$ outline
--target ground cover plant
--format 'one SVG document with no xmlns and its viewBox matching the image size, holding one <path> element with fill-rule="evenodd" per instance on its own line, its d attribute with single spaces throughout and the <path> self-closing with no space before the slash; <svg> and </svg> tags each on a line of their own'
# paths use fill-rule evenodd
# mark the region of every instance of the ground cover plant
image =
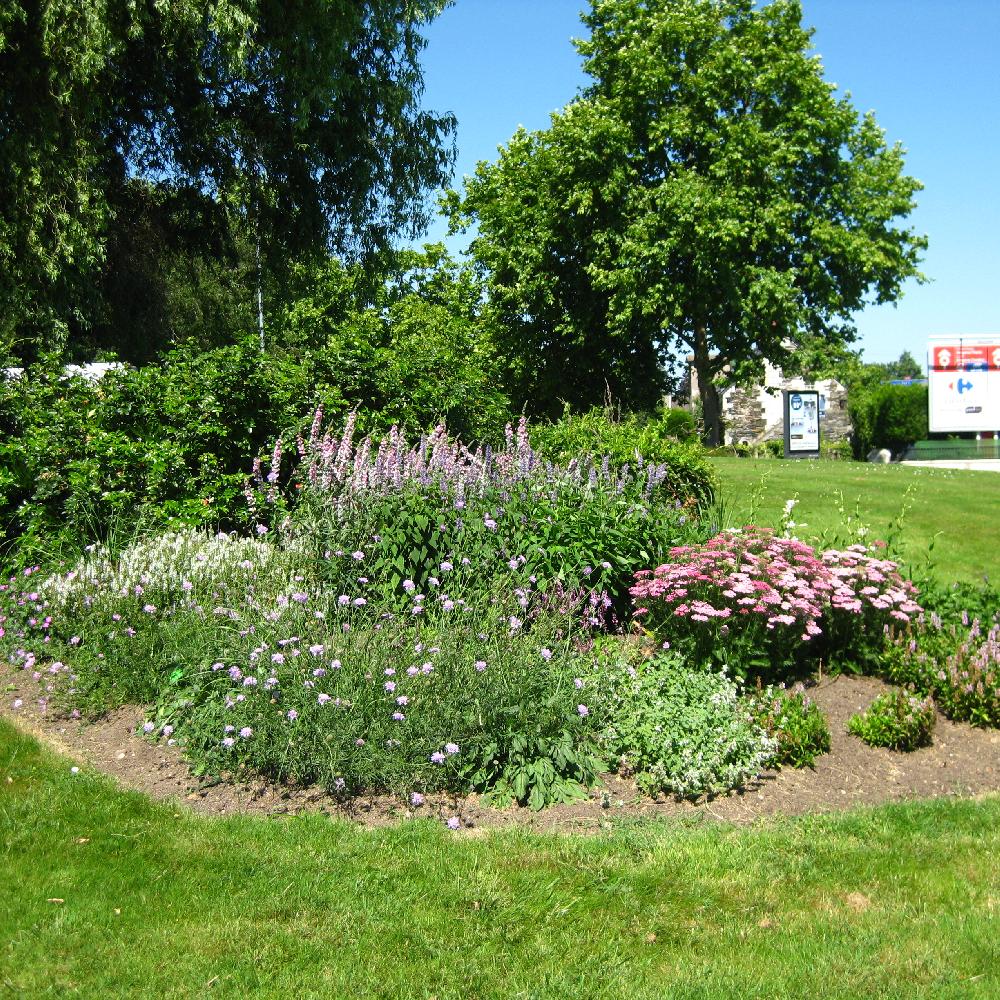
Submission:
<svg viewBox="0 0 1000 1000">
<path fill-rule="evenodd" d="M 0 850 L 6 875 L 0 887 L 3 983 L 16 994 L 74 993 L 84 997 L 221 994 L 260 997 L 523 997 L 682 998 L 762 997 L 987 998 L 998 992 L 995 901 L 1000 895 L 1000 798 L 915 802 L 841 814 L 768 821 L 743 829 L 721 824 L 624 824 L 605 835 L 537 834 L 514 830 L 471 838 L 423 821 L 367 831 L 320 816 L 209 819 L 117 789 L 110 781 L 64 757 L 56 757 L 0 720 Z"/>
<path fill-rule="evenodd" d="M 912 751 L 931 744 L 935 720 L 934 702 L 929 698 L 922 698 L 904 690 L 896 690 L 879 696 L 873 701 L 867 710 L 852 717 L 848 724 L 848 730 L 870 745 L 901 751 Z"/>
<path fill-rule="evenodd" d="M 741 697 L 740 685 L 721 672 L 689 665 L 674 652 L 660 652 L 624 670 L 610 671 L 606 676 L 607 724 L 601 739 L 616 760 L 619 771 L 637 775 L 639 787 L 651 794 L 671 793 L 687 797 L 723 792 L 744 784 L 772 761 L 777 744 L 754 719 Z"/>
</svg>

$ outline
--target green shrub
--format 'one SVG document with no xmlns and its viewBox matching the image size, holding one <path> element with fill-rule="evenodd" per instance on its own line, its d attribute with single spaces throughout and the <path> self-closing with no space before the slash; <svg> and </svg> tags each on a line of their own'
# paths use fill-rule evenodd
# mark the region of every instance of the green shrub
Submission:
<svg viewBox="0 0 1000 1000">
<path fill-rule="evenodd" d="M 748 699 L 754 719 L 776 743 L 772 763 L 797 767 L 813 767 L 816 759 L 831 749 L 831 738 L 826 720 L 819 708 L 801 689 L 785 690 L 783 686 L 759 688 L 749 694 Z"/>
<path fill-rule="evenodd" d="M 860 389 L 850 395 L 849 411 L 854 431 L 853 441 L 855 457 L 862 459 L 874 448 L 887 448 L 897 455 L 911 444 L 926 437 L 928 430 L 928 394 L 926 386 L 884 384 L 869 390 Z"/>
<path fill-rule="evenodd" d="M 848 723 L 848 731 L 872 746 L 902 751 L 911 751 L 931 744 L 936 717 L 933 701 L 929 698 L 920 698 L 902 689 L 877 696 L 865 712 L 852 716 Z"/>
<path fill-rule="evenodd" d="M 743 785 L 767 765 L 775 750 L 775 743 L 752 717 L 736 684 L 722 673 L 688 666 L 675 653 L 662 653 L 631 666 L 610 660 L 604 680 L 606 725 L 601 738 L 610 755 L 619 760 L 622 771 L 636 774 L 639 786 L 651 794 L 672 793 L 686 797 L 720 793 Z"/>
<path fill-rule="evenodd" d="M 675 500 L 683 503 L 691 499 L 702 505 L 712 504 L 717 488 L 717 479 L 703 447 L 697 442 L 691 415 L 679 410 L 662 410 L 653 415 L 621 414 L 609 407 L 595 408 L 582 414 L 565 413 L 561 420 L 531 428 L 531 443 L 545 459 L 564 464 L 589 454 L 599 463 L 607 456 L 611 467 L 615 470 L 627 465 L 635 470 L 639 455 L 645 463 L 665 463 L 669 471 L 669 485 Z"/>
</svg>

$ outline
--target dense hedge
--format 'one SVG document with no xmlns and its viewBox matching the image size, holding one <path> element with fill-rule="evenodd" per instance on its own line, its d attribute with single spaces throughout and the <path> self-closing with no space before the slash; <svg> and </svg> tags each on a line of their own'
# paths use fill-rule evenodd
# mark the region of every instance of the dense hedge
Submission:
<svg viewBox="0 0 1000 1000">
<path fill-rule="evenodd" d="M 483 400 L 470 370 L 458 390 L 422 352 L 398 349 L 394 366 L 372 356 L 363 363 L 345 356 L 341 345 L 317 352 L 262 354 L 256 345 L 249 343 L 202 352 L 178 347 L 156 365 L 112 369 L 98 382 L 66 374 L 62 358 L 49 357 L 14 378 L 0 380 L 0 545 L 5 552 L 17 541 L 20 562 L 67 545 L 72 549 L 105 535 L 120 521 L 130 528 L 138 520 L 231 526 L 243 508 L 243 491 L 251 458 L 281 434 L 292 437 L 307 424 L 318 403 L 331 417 L 362 406 L 364 430 L 383 430 L 397 420 L 419 430 L 433 425 L 444 411 L 470 432 L 500 437 L 506 412 L 499 399 Z M 409 394 L 414 377 L 428 384 L 424 392 Z"/>
<path fill-rule="evenodd" d="M 862 460 L 873 448 L 888 448 L 896 456 L 914 442 L 924 439 L 928 432 L 928 393 L 926 385 L 897 385 L 885 384 L 870 391 L 852 394 L 849 410 L 854 431 L 854 456 Z"/>
<path fill-rule="evenodd" d="M 692 497 L 700 504 L 712 504 L 717 487 L 717 479 L 703 448 L 697 440 L 693 418 L 686 410 L 664 409 L 652 415 L 630 413 L 622 414 L 610 408 L 596 407 L 583 414 L 565 414 L 560 420 L 532 428 L 531 441 L 534 448 L 548 460 L 564 463 L 579 455 L 589 455 L 600 461 L 607 455 L 611 466 L 619 468 L 627 464 L 634 469 L 639 455 L 646 463 L 665 463 L 669 468 L 668 483 L 676 498 L 682 502 Z"/>
</svg>

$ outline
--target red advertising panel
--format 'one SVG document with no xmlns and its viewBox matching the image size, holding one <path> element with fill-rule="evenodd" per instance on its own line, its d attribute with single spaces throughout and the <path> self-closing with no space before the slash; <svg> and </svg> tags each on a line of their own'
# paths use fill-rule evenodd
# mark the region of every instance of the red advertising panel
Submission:
<svg viewBox="0 0 1000 1000">
<path fill-rule="evenodd" d="M 964 343 L 936 345 L 932 347 L 931 368 L 936 371 L 973 371 L 1000 370 L 1000 343 L 977 342 L 972 344 Z"/>
</svg>

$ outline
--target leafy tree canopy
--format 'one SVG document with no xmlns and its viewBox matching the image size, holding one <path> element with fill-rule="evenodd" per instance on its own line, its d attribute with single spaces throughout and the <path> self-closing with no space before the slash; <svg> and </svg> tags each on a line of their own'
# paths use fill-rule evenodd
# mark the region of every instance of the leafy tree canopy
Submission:
<svg viewBox="0 0 1000 1000">
<path fill-rule="evenodd" d="M 471 253 L 489 277 L 489 294 L 511 357 L 515 402 L 542 409 L 558 408 L 557 396 L 581 406 L 601 397 L 605 382 L 627 402 L 640 406 L 657 393 L 668 358 L 692 354 L 702 388 L 708 438 L 717 441 L 721 432 L 717 387 L 759 375 L 765 358 L 787 370 L 796 369 L 796 343 L 843 345 L 856 337 L 851 315 L 868 302 L 893 302 L 917 267 L 927 240 L 896 223 L 912 210 L 919 182 L 903 173 L 903 149 L 888 145 L 872 114 L 862 116 L 825 81 L 797 0 L 778 0 L 758 10 L 751 0 L 593 0 L 583 19 L 591 37 L 576 43 L 593 82 L 540 132 L 517 132 L 493 164 L 481 163 L 462 196 L 449 195 L 454 226 L 477 225 Z"/>
<path fill-rule="evenodd" d="M 210 5 L 183 0 L 101 0 L 13 0 L 0 8 L 0 307 L 2 339 L 64 339 L 68 330 L 93 320 L 94 273 L 102 266 L 110 231 L 130 221 L 137 194 L 147 210 L 151 199 L 141 182 L 169 191 L 169 205 L 201 200 L 222 216 L 233 231 L 256 231 L 272 265 L 306 251 L 328 250 L 356 256 L 385 247 L 396 233 L 415 234 L 425 222 L 424 192 L 447 181 L 453 156 L 454 119 L 420 109 L 422 28 L 448 0 L 296 0 L 218 0 Z"/>
</svg>

